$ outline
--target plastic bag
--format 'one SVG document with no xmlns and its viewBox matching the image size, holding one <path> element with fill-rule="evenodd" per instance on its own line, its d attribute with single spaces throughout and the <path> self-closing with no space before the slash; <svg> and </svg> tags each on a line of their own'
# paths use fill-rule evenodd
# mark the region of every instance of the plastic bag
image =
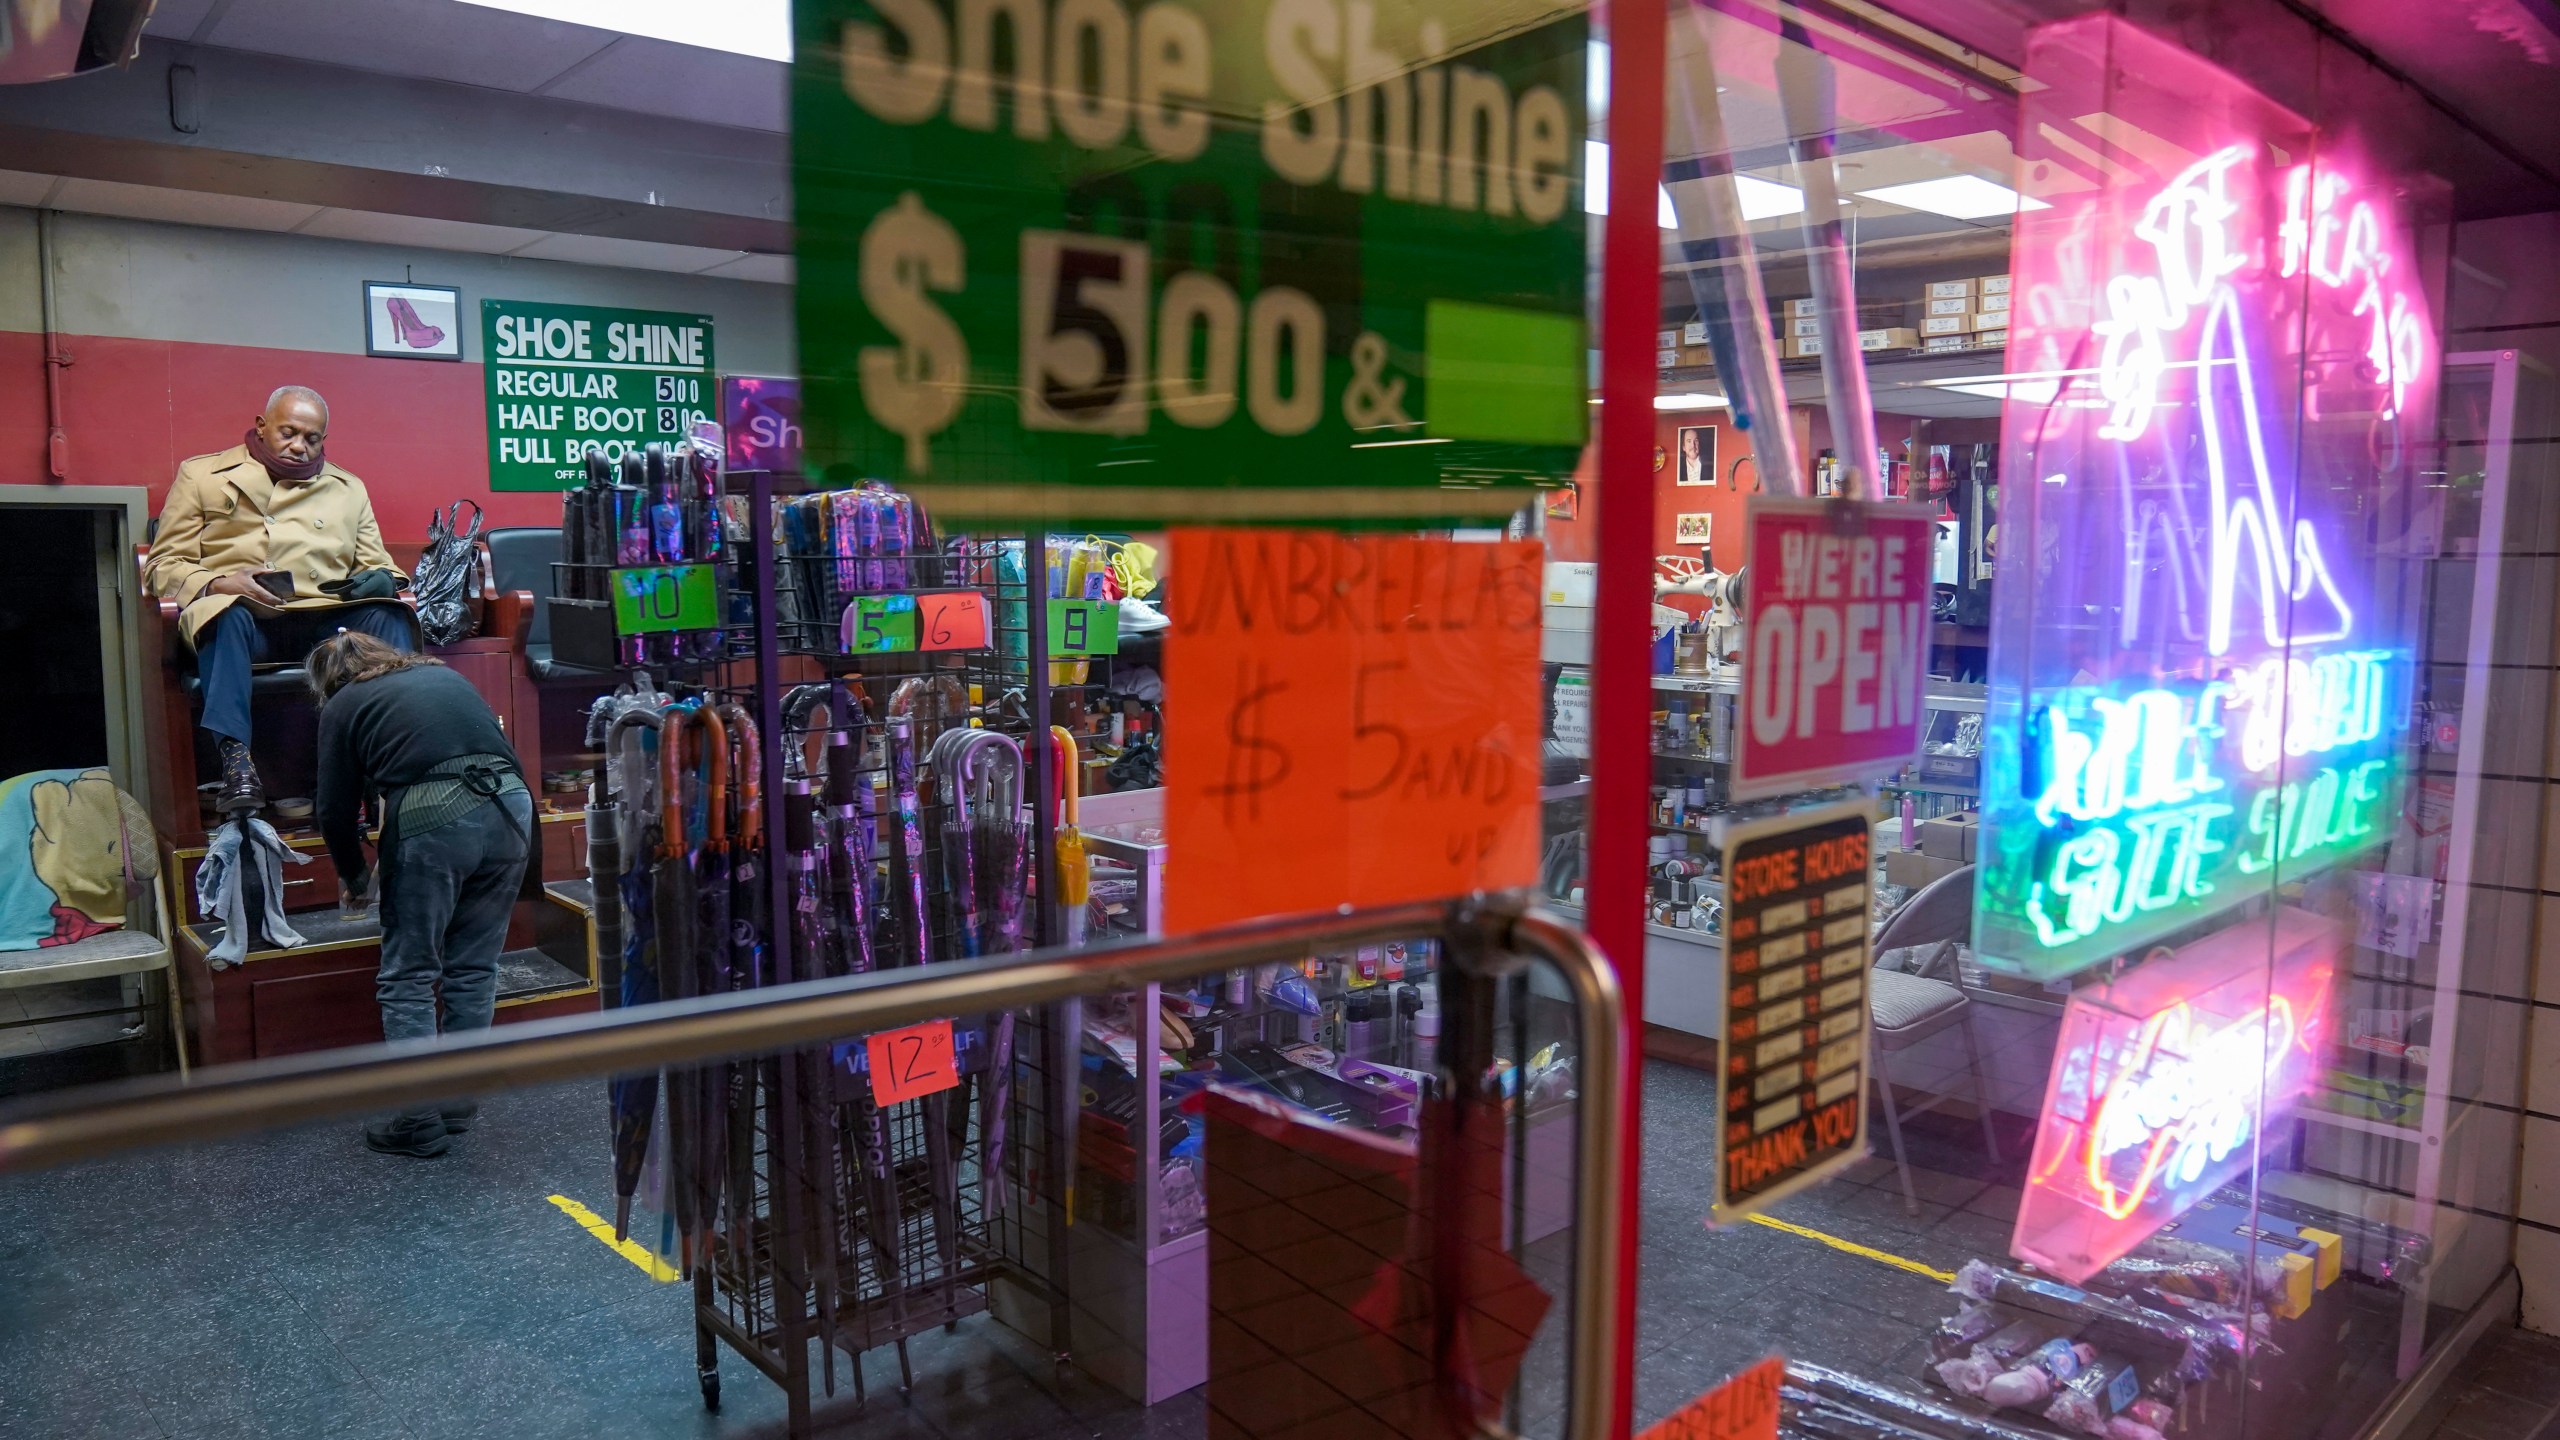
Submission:
<svg viewBox="0 0 2560 1440">
<path fill-rule="evenodd" d="M 413 586 L 423 638 L 430 647 L 452 644 L 468 637 L 476 626 L 470 603 L 475 597 L 472 582 L 477 570 L 477 543 L 485 524 L 485 514 L 476 503 L 465 498 L 432 514 L 427 543 L 418 563 Z M 473 511 L 468 530 L 461 530 L 461 508 L 468 504 Z"/>
</svg>

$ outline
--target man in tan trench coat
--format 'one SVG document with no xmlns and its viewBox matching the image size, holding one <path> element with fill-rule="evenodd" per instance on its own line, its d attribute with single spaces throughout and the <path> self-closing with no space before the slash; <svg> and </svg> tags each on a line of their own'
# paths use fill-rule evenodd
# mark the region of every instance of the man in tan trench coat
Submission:
<svg viewBox="0 0 2560 1440">
<path fill-rule="evenodd" d="M 222 811 L 253 810 L 265 800 L 250 753 L 250 668 L 259 661 L 298 661 L 322 640 L 342 629 L 367 631 L 404 650 L 412 647 L 413 627 L 383 605 L 351 602 L 394 601 L 405 579 L 385 549 L 363 482 L 323 458 L 329 412 L 315 391 L 290 385 L 276 391 L 240 446 L 183 462 L 164 504 L 145 572 L 153 593 L 182 604 L 180 624 L 196 654 L 204 704 L 203 725 L 216 736 L 223 769 Z"/>
</svg>

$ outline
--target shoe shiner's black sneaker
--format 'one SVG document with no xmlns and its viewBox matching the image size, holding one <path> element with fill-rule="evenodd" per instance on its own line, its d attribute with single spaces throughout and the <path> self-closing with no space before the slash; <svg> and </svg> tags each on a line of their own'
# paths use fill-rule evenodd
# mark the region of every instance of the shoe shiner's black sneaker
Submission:
<svg viewBox="0 0 2560 1440">
<path fill-rule="evenodd" d="M 418 1158 L 431 1158 L 444 1154 L 451 1143 L 448 1129 L 440 1115 L 406 1116 L 368 1124 L 364 1130 L 364 1142 L 374 1152 Z"/>
<path fill-rule="evenodd" d="M 235 815 L 256 811 L 265 804 L 262 782 L 247 745 L 236 739 L 221 737 L 217 745 L 223 771 L 222 788 L 215 807 L 219 813 Z"/>
<path fill-rule="evenodd" d="M 440 1114 L 445 1130 L 451 1134 L 461 1134 L 470 1129 L 481 1107 L 475 1102 L 465 1101 L 448 1103 L 440 1107 Z"/>
</svg>

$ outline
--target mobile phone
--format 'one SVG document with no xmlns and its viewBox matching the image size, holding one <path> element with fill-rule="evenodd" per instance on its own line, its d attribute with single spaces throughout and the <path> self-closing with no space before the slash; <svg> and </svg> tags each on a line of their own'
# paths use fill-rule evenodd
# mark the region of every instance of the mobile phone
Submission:
<svg viewBox="0 0 2560 1440">
<path fill-rule="evenodd" d="M 292 572 L 286 571 L 253 572 L 250 578 L 280 601 L 291 601 L 296 592 L 295 578 Z"/>
</svg>

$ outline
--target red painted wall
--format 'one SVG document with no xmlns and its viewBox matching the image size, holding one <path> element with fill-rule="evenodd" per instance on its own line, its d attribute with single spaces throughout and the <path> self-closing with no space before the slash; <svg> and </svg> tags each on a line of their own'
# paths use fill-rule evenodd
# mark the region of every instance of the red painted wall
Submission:
<svg viewBox="0 0 2560 1440">
<path fill-rule="evenodd" d="M 272 390 L 284 384 L 308 385 L 328 399 L 332 415 L 328 458 L 365 481 L 386 540 L 395 545 L 422 543 L 431 511 L 461 497 L 486 507 L 491 525 L 557 525 L 561 507 L 555 494 L 489 492 L 483 368 L 479 365 L 223 345 L 67 335 L 62 343 L 75 362 L 63 372 L 64 411 L 73 483 L 148 486 L 156 513 L 180 461 L 237 444 Z M 0 423 L 0 483 L 46 483 L 46 434 L 41 335 L 0 331 Z"/>
<path fill-rule="evenodd" d="M 1684 512 L 1712 513 L 1712 554 L 1717 568 L 1730 572 L 1742 563 L 1744 500 L 1755 484 L 1753 466 L 1742 466 L 1739 489 L 1729 482 L 1734 460 L 1752 449 L 1726 412 L 1667 412 L 1656 416 L 1656 443 L 1662 459 L 1656 474 L 1653 554 L 1693 553 L 1695 546 L 1675 544 L 1677 515 Z M 1580 490 L 1580 515 L 1572 520 L 1549 517 L 1547 531 L 1550 558 L 1569 561 L 1594 559 L 1596 524 L 1590 454 L 1587 450 L 1575 477 Z M 1676 483 L 1678 429 L 1699 423 L 1717 430 L 1716 485 L 1686 488 Z"/>
</svg>

